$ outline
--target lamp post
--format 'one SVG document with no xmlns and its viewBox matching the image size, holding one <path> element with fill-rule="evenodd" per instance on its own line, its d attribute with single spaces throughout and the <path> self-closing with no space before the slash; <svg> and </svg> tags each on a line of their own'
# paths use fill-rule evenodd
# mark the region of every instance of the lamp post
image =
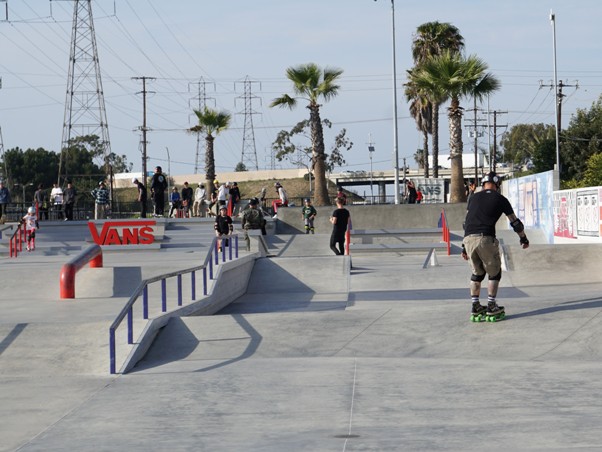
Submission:
<svg viewBox="0 0 602 452">
<path fill-rule="evenodd" d="M 394 185 L 395 189 L 394 203 L 398 205 L 400 201 L 399 197 L 400 193 L 399 174 L 399 160 L 398 137 L 398 125 L 397 102 L 396 64 L 395 26 L 395 9 L 394 0 L 391 0 L 392 14 L 392 55 L 393 75 L 392 79 L 393 85 L 393 105 L 394 123 L 393 130 L 394 152 L 394 170 L 395 176 Z"/>
<path fill-rule="evenodd" d="M 375 152 L 375 148 L 371 142 L 371 138 L 370 137 L 370 142 L 368 147 L 370 162 L 370 184 L 371 200 L 371 204 L 374 203 L 373 184 L 373 153 Z"/>
<path fill-rule="evenodd" d="M 559 108 L 559 104 L 560 100 L 558 94 L 557 66 L 556 51 L 556 38 L 555 15 L 551 10 L 550 12 L 550 19 L 553 30 L 553 61 L 554 79 L 555 101 L 555 105 L 556 125 L 555 130 L 556 152 L 556 170 L 560 173 L 560 154 L 559 150 L 560 144 L 559 137 L 560 121 Z M 559 189 L 556 186 L 555 189 Z"/>
</svg>

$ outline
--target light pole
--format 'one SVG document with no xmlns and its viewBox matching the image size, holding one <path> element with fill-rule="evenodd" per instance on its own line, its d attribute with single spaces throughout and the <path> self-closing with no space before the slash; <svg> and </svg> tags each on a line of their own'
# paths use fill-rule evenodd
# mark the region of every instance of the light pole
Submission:
<svg viewBox="0 0 602 452">
<path fill-rule="evenodd" d="M 560 144 L 559 137 L 560 120 L 559 109 L 559 104 L 560 100 L 558 96 L 557 66 L 556 51 L 556 35 L 555 18 L 555 14 L 550 10 L 550 19 L 553 30 L 553 59 L 554 79 L 555 101 L 556 126 L 555 129 L 556 153 L 556 170 L 560 173 L 560 155 L 559 148 Z"/>
<path fill-rule="evenodd" d="M 398 125 L 397 102 L 396 64 L 395 25 L 395 9 L 394 0 L 391 0 L 392 11 L 392 55 L 393 75 L 392 79 L 393 85 L 393 103 L 394 125 L 393 130 L 394 152 L 394 168 L 395 172 L 394 189 L 395 190 L 394 203 L 399 204 L 400 187 L 399 180 L 399 160 L 398 137 Z"/>
<path fill-rule="evenodd" d="M 371 204 L 375 203 L 374 202 L 373 185 L 373 153 L 375 152 L 370 133 L 368 147 L 370 162 L 370 184 L 371 200 Z"/>
</svg>

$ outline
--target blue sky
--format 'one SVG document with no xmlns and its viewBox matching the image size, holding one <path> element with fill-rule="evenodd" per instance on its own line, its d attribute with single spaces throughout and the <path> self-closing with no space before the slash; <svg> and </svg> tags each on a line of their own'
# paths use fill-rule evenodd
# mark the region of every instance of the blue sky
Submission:
<svg viewBox="0 0 602 452">
<path fill-rule="evenodd" d="M 243 82 L 247 75 L 253 82 L 253 126 L 259 168 L 270 168 L 270 146 L 277 133 L 308 117 L 302 105 L 293 111 L 269 108 L 270 100 L 291 89 L 284 75 L 288 66 L 310 62 L 344 69 L 339 96 L 322 106 L 322 116 L 334 122 L 332 131 L 326 133 L 326 147 L 337 131 L 344 127 L 355 146 L 346 156 L 348 170 L 369 170 L 370 163 L 367 145 L 370 133 L 376 149 L 373 159 L 374 170 L 392 168 L 393 137 L 391 19 L 391 0 L 254 0 L 209 1 L 96 0 L 92 1 L 112 151 L 127 156 L 137 172 L 141 169 L 140 134 L 136 130 L 142 123 L 141 84 L 130 78 L 144 76 L 157 78 L 146 87 L 154 93 L 148 97 L 148 144 L 149 166 L 159 164 L 166 168 L 168 146 L 172 174 L 193 174 L 197 140 L 183 131 L 193 124 L 192 109 L 200 76 L 206 81 L 207 96 L 214 99 L 216 107 L 233 112 L 232 128 L 216 138 L 216 172 L 232 170 L 241 158 L 244 120 Z M 406 70 L 413 66 L 410 52 L 412 35 L 419 24 L 435 20 L 454 23 L 465 37 L 466 53 L 479 55 L 502 82 L 501 90 L 490 97 L 489 109 L 507 112 L 498 121 L 509 126 L 526 122 L 554 123 L 554 92 L 539 84 L 551 85 L 553 77 L 552 27 L 549 18 L 551 8 L 556 14 L 558 76 L 564 83 L 579 84 L 579 89 L 566 88 L 562 122 L 565 128 L 576 108 L 588 109 L 602 91 L 602 60 L 600 56 L 602 4 L 597 0 L 572 2 L 529 0 L 517 1 L 462 0 L 395 1 L 398 93 L 399 155 L 415 168 L 412 155 L 423 144 L 402 94 Z M 61 142 L 73 5 L 70 1 L 8 0 L 9 22 L 0 22 L 0 76 L 3 82 L 0 92 L 0 120 L 5 150 L 16 146 L 58 150 Z M 441 153 L 448 151 L 446 108 L 441 109 Z M 465 150 L 470 153 L 473 145 L 465 133 Z M 465 100 L 462 105 L 471 109 L 472 100 Z M 486 148 L 488 139 L 483 137 L 481 145 Z M 277 167 L 291 167 L 285 161 Z"/>
</svg>

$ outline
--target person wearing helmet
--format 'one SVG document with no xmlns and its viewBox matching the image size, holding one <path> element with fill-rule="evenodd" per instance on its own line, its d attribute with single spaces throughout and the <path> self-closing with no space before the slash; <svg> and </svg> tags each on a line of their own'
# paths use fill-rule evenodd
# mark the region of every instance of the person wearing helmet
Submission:
<svg viewBox="0 0 602 452">
<path fill-rule="evenodd" d="M 274 185 L 278 194 L 278 199 L 275 199 L 272 203 L 272 207 L 274 214 L 274 218 L 277 218 L 277 211 L 279 207 L 284 206 L 284 207 L 288 206 L 288 199 L 287 194 L 284 188 L 280 183 L 281 182 L 276 182 Z"/>
<path fill-rule="evenodd" d="M 482 190 L 473 194 L 467 205 L 467 211 L 464 226 L 465 232 L 462 247 L 462 258 L 469 261 L 472 272 L 470 280 L 470 292 L 472 304 L 471 321 L 489 320 L 493 321 L 503 319 L 505 315 L 504 306 L 497 305 L 496 299 L 499 283 L 502 273 L 499 243 L 496 237 L 495 225 L 502 214 L 506 215 L 513 229 L 519 236 L 519 240 L 523 249 L 529 248 L 529 241 L 525 233 L 523 223 L 517 218 L 509 201 L 499 191 L 501 179 L 496 173 L 490 172 L 482 178 Z M 480 305 L 481 282 L 488 276 L 488 302 L 487 306 Z"/>
<path fill-rule="evenodd" d="M 136 185 L 137 191 L 137 201 L 139 202 L 141 211 L 140 218 L 146 218 L 147 212 L 147 190 L 143 183 L 139 182 L 137 178 L 133 178 L 132 181 L 133 184 Z"/>
<path fill-rule="evenodd" d="M 244 239 L 246 243 L 247 251 L 250 251 L 250 239 L 248 233 L 249 230 L 253 230 L 260 229 L 262 235 L 266 235 L 266 221 L 259 206 L 259 198 L 253 198 L 249 200 L 248 207 L 243 212 L 241 222 L 241 226 L 244 231 Z"/>
<path fill-rule="evenodd" d="M 314 234 L 314 220 L 317 214 L 315 207 L 311 203 L 311 199 L 306 197 L 304 201 L 304 205 L 302 208 L 302 218 L 304 222 L 305 234 L 310 234 L 308 233 Z"/>
<path fill-rule="evenodd" d="M 25 223 L 26 237 L 26 247 L 27 251 L 32 251 L 35 247 L 35 232 L 39 227 L 38 219 L 36 214 L 36 210 L 32 205 L 28 209 L 27 214 L 21 219 Z"/>
<path fill-rule="evenodd" d="M 225 205 L 220 207 L 219 213 L 216 217 L 215 221 L 214 226 L 215 233 L 218 238 L 218 251 L 222 251 L 222 246 L 226 247 L 229 245 L 229 241 L 227 237 L 231 236 L 233 231 L 233 225 L 232 218 L 227 215 L 227 208 Z"/>
<path fill-rule="evenodd" d="M 154 216 L 158 217 L 162 217 L 164 215 L 165 197 L 165 190 L 167 189 L 168 185 L 166 176 L 162 173 L 162 169 L 159 165 L 155 168 L 155 172 L 151 180 L 150 186 L 151 188 L 151 194 L 154 204 Z"/>
</svg>

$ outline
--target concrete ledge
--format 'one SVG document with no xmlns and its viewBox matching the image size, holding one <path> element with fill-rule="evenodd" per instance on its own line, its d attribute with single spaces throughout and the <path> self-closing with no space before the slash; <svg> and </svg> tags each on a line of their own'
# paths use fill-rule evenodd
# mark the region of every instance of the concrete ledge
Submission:
<svg viewBox="0 0 602 452">
<path fill-rule="evenodd" d="M 259 256 L 255 253 L 237 259 L 220 264 L 216 269 L 217 274 L 215 276 L 216 282 L 210 294 L 204 298 L 150 320 L 146 325 L 121 368 L 120 373 L 126 373 L 133 369 L 138 362 L 143 358 L 152 344 L 160 329 L 166 325 L 172 317 L 194 316 L 208 316 L 216 313 L 232 302 L 246 293 L 250 277 L 255 261 Z"/>
<path fill-rule="evenodd" d="M 410 235 L 429 235 L 433 234 L 442 235 L 442 228 L 413 228 L 411 229 L 357 229 L 351 230 L 351 235 L 374 236 L 387 236 Z"/>
<path fill-rule="evenodd" d="M 432 242 L 434 243 L 414 243 L 392 244 L 379 243 L 375 244 L 362 244 L 350 243 L 350 250 L 354 252 L 386 251 L 418 251 L 436 249 L 447 249 L 447 244 L 443 242 L 439 243 Z"/>
</svg>

